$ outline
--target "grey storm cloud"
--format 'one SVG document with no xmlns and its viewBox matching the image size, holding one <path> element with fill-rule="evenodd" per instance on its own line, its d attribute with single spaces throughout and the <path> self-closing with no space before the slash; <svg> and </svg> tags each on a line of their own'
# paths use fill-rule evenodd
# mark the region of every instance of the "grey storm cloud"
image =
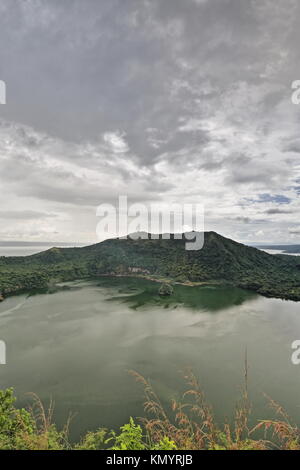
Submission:
<svg viewBox="0 0 300 470">
<path fill-rule="evenodd" d="M 289 210 L 279 209 L 281 208 L 272 208 L 265 211 L 265 213 L 269 215 L 286 214 L 290 214 L 293 212 Z"/>
<path fill-rule="evenodd" d="M 289 229 L 289 233 L 293 235 L 300 235 L 300 229 Z"/>
<path fill-rule="evenodd" d="M 39 212 L 40 211 L 23 210 L 25 211 L 7 211 L 1 210 L 0 213 L 0 219 L 12 219 L 19 220 L 17 219 L 26 220 L 36 219 L 51 218 L 56 217 L 56 214 Z"/>
<path fill-rule="evenodd" d="M 207 213 L 206 227 L 240 239 L 245 239 L 245 230 L 237 231 L 237 222 L 247 224 L 249 241 L 256 237 L 254 224 L 246 223 L 255 219 L 255 214 L 243 215 L 245 200 L 255 213 L 259 194 L 271 194 L 271 199 L 259 203 L 258 211 L 271 215 L 281 214 L 285 220 L 276 225 L 275 217 L 261 222 L 265 236 L 272 237 L 275 232 L 287 233 L 297 217 L 298 199 L 295 181 L 300 177 L 298 164 L 300 108 L 291 103 L 291 82 L 299 78 L 300 5 L 297 0 L 105 0 L 2 0 L 0 6 L 0 79 L 6 81 L 7 105 L 0 105 L 0 185 L 5 198 L 0 203 L 0 210 L 7 222 L 1 232 L 14 233 L 14 220 L 24 221 L 23 229 L 49 239 L 49 233 L 54 234 L 62 241 L 73 237 L 88 241 L 94 241 L 96 218 L 91 215 L 99 203 L 116 201 L 118 195 L 127 194 L 132 202 L 188 202 L 203 203 Z M 279 194 L 291 201 L 291 211 L 280 212 L 272 198 Z"/>
<path fill-rule="evenodd" d="M 284 151 L 287 152 L 300 153 L 300 139 L 297 139 L 292 141 L 284 147 Z"/>
<path fill-rule="evenodd" d="M 241 222 L 247 224 L 251 222 L 251 219 L 249 217 L 245 217 L 239 216 L 234 219 L 234 220 L 238 222 Z"/>
</svg>

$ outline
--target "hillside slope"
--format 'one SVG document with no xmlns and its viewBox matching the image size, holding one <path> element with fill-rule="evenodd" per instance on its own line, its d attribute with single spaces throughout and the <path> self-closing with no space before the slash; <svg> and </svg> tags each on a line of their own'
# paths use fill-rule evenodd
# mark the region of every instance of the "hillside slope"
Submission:
<svg viewBox="0 0 300 470">
<path fill-rule="evenodd" d="M 0 257 L 0 291 L 4 296 L 21 290 L 45 288 L 52 283 L 102 275 L 143 275 L 167 278 L 173 281 L 182 282 L 224 282 L 253 290 L 267 296 L 296 300 L 300 300 L 300 260 L 296 257 L 270 255 L 255 248 L 246 246 L 224 237 L 214 232 L 205 232 L 204 245 L 200 251 L 185 251 L 185 240 L 176 240 L 172 235 L 170 240 L 161 239 L 141 239 L 137 240 L 125 239 L 110 239 L 97 244 L 81 248 L 54 248 L 28 257 Z"/>
</svg>

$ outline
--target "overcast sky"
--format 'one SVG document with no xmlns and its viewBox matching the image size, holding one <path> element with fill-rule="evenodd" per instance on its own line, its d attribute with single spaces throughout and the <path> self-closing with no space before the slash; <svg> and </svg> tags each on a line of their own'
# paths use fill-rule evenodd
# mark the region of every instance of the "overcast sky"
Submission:
<svg viewBox="0 0 300 470">
<path fill-rule="evenodd" d="M 300 107 L 291 102 L 291 83 L 300 78 L 300 1 L 294 0 L 0 0 L 0 77 L 7 85 L 7 105 L 0 105 L 0 240 L 22 240 L 92 242 L 96 241 L 96 207 L 103 202 L 117 203 L 118 194 L 127 194 L 131 202 L 187 202 L 205 205 L 205 228 L 244 242 L 300 242 L 299 200 L 300 188 Z"/>
</svg>

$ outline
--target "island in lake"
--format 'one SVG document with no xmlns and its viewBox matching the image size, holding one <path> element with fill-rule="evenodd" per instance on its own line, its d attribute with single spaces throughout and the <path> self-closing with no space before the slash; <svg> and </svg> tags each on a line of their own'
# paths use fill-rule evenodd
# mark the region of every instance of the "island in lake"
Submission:
<svg viewBox="0 0 300 470">
<path fill-rule="evenodd" d="M 101 276 L 126 276 L 143 277 L 163 283 L 178 283 L 188 285 L 204 285 L 208 284 L 229 285 L 255 291 L 265 296 L 300 301 L 300 261 L 298 257 L 285 255 L 271 255 L 256 248 L 247 246 L 224 237 L 214 232 L 205 232 L 203 249 L 188 252 L 185 248 L 185 238 L 178 239 L 172 235 L 167 239 L 160 237 L 153 240 L 148 233 L 147 238 L 133 239 L 129 237 L 125 239 L 109 239 L 93 245 L 77 248 L 53 248 L 34 255 L 21 257 L 0 257 L 0 300 L 10 295 L 34 289 L 46 290 L 57 283 Z"/>
</svg>

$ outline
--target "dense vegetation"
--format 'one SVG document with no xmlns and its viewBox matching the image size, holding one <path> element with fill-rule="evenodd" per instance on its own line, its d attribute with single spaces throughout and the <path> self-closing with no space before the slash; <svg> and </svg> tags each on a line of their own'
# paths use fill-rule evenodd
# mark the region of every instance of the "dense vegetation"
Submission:
<svg viewBox="0 0 300 470">
<path fill-rule="evenodd" d="M 252 290 L 267 296 L 300 301 L 300 261 L 297 257 L 281 255 L 270 255 L 255 248 L 246 246 L 223 237 L 214 232 L 206 232 L 204 247 L 198 251 L 185 251 L 185 240 L 169 239 L 141 239 L 137 240 L 125 239 L 113 239 L 82 248 L 54 248 L 31 256 L 21 257 L 0 257 L 0 293 L 4 296 L 24 290 L 46 289 L 55 283 L 102 275 L 122 275 L 145 276 L 165 282 L 170 281 L 190 284 L 204 282 L 225 283 Z"/>
<path fill-rule="evenodd" d="M 27 409 L 18 409 L 15 405 L 15 399 L 12 389 L 0 390 L 0 450 L 7 450 L 121 450 L 267 450 L 271 449 L 300 450 L 300 430 L 291 420 L 281 406 L 269 399 L 271 405 L 278 417 L 272 420 L 259 420 L 252 428 L 249 423 L 251 408 L 248 396 L 246 380 L 241 399 L 237 405 L 232 424 L 227 423 L 220 427 L 215 420 L 212 409 L 207 403 L 196 378 L 189 372 L 186 376 L 187 388 L 180 402 L 173 400 L 170 415 L 164 409 L 158 397 L 148 381 L 138 374 L 134 373 L 137 380 L 143 385 L 145 394 L 145 406 L 146 418 L 140 419 L 141 425 L 132 418 L 117 432 L 111 431 L 101 428 L 86 433 L 79 443 L 71 443 L 68 438 L 69 421 L 60 432 L 52 421 L 53 408 L 52 403 L 47 410 L 37 396 L 33 396 L 32 405 Z"/>
<path fill-rule="evenodd" d="M 14 398 L 13 389 L 8 389 L 4 390 L 0 390 L 0 450 L 98 450 L 102 449 L 121 450 L 142 450 L 147 448 L 172 450 L 176 447 L 167 437 L 149 447 L 143 441 L 144 438 L 141 426 L 137 425 L 131 417 L 128 423 L 120 428 L 120 433 L 110 432 L 104 429 L 99 429 L 94 432 L 88 432 L 78 444 L 71 444 L 68 439 L 69 421 L 62 431 L 58 431 L 52 420 L 53 407 L 51 403 L 47 411 L 37 396 L 33 395 L 33 404 L 28 410 L 23 408 L 19 410 L 15 405 L 16 398 Z"/>
<path fill-rule="evenodd" d="M 169 296 L 173 294 L 173 287 L 168 283 L 163 283 L 160 287 L 158 292 L 160 296 Z"/>
</svg>

